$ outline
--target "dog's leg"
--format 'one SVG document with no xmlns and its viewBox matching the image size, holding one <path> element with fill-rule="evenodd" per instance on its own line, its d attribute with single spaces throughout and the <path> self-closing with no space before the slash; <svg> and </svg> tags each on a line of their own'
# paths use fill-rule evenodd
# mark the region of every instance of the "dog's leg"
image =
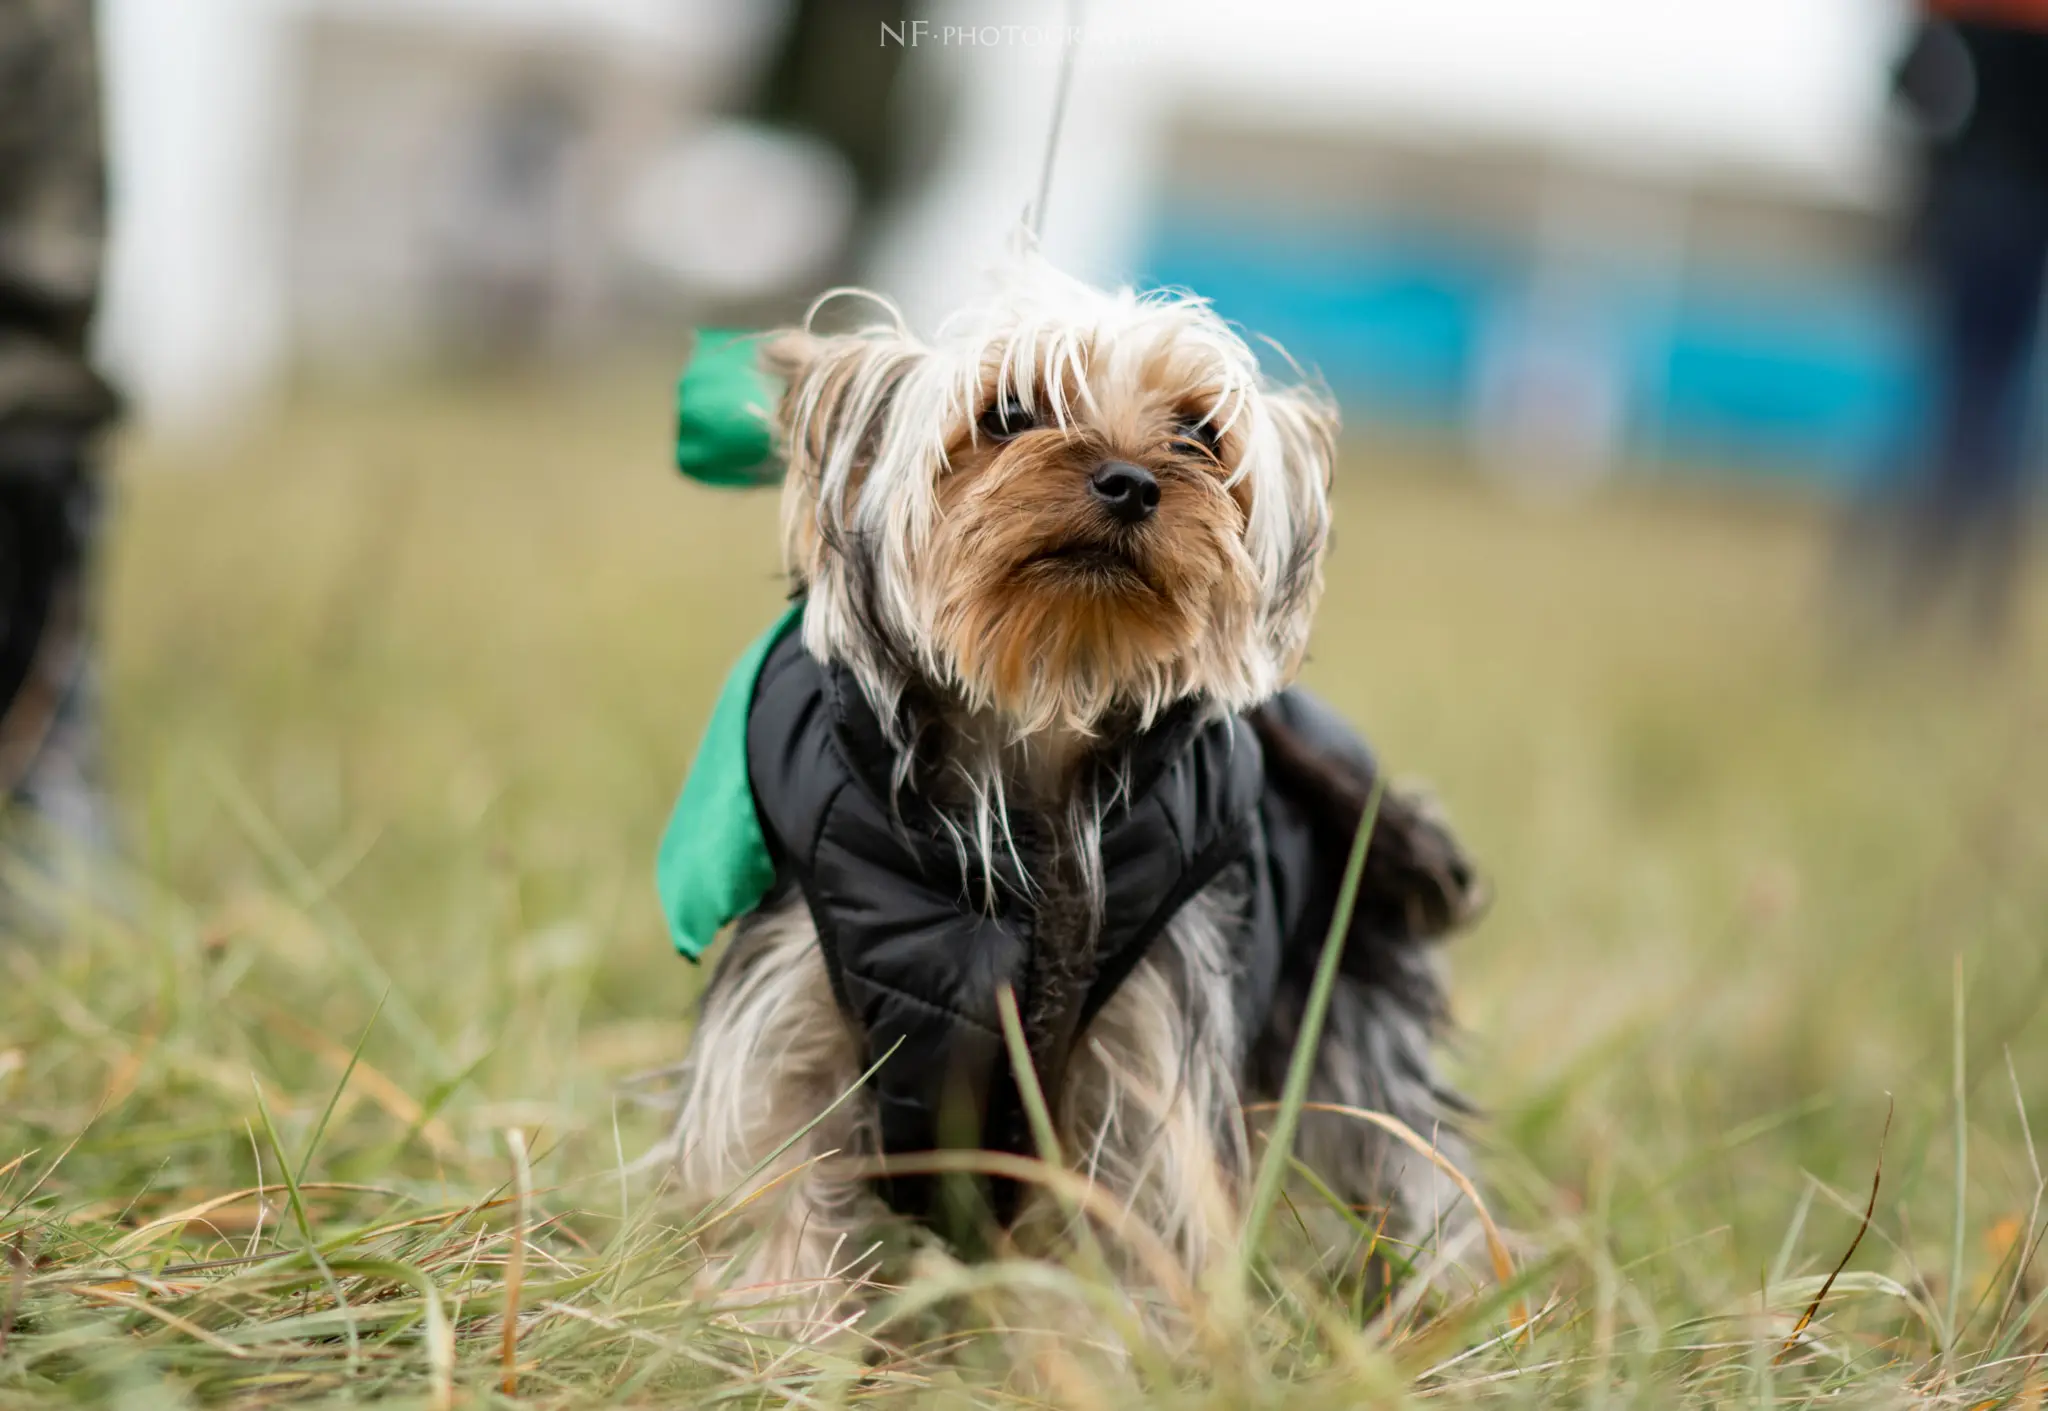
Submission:
<svg viewBox="0 0 2048 1411">
<path fill-rule="evenodd" d="M 770 1156 L 855 1086 L 863 1069 L 859 1039 L 836 1005 L 808 911 L 798 902 L 758 913 L 740 924 L 706 994 L 684 1069 L 676 1133 L 682 1189 L 693 1203 L 723 1202 L 711 1243 L 738 1263 L 726 1283 L 750 1302 L 775 1305 L 774 1321 L 786 1328 L 821 1328 L 873 1264 L 863 1240 L 878 1223 L 879 1205 L 846 1167 L 873 1148 L 873 1099 L 866 1091 L 852 1094 L 778 1158 Z"/>
<path fill-rule="evenodd" d="M 1143 1238 L 1160 1243 L 1192 1284 L 1233 1235 L 1237 1189 L 1247 1160 L 1237 1077 L 1244 1050 L 1233 1001 L 1232 929 L 1244 924 L 1242 880 L 1229 875 L 1190 901 L 1091 1024 L 1069 1065 L 1059 1107 L 1059 1127 L 1067 1161 L 1113 1199 Z M 1128 1275 L 1143 1280 L 1147 1269 L 1130 1244 L 1111 1237 Z"/>
</svg>

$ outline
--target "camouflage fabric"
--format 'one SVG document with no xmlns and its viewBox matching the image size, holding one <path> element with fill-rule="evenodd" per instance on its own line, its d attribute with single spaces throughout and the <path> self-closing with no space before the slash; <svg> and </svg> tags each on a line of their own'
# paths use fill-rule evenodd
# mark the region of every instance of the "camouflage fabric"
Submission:
<svg viewBox="0 0 2048 1411">
<path fill-rule="evenodd" d="M 0 0 L 0 804 L 21 803 L 41 822 L 74 839 L 100 836 L 100 797 L 92 781 L 95 751 L 87 604 L 96 486 L 92 472 L 95 434 L 117 411 L 117 398 L 88 360 L 88 337 L 98 292 L 105 231 L 104 172 L 95 25 L 90 0 Z"/>
<path fill-rule="evenodd" d="M 90 0 L 5 0 L 0 5 L 0 456 L 13 435 L 50 425 L 90 428 L 109 420 L 116 408 L 114 394 L 87 361 L 87 337 L 99 287 L 105 228 L 105 186 L 95 30 Z"/>
</svg>

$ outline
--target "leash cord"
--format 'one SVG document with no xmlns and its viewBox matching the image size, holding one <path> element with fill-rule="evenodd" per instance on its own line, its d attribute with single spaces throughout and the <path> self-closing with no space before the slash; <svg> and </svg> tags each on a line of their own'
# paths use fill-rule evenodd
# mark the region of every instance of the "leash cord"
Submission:
<svg viewBox="0 0 2048 1411">
<path fill-rule="evenodd" d="M 1036 199 L 1031 208 L 1027 224 L 1035 243 L 1042 235 L 1044 218 L 1065 119 L 1080 31 L 1083 0 L 1065 0 L 1061 53 Z"/>
</svg>

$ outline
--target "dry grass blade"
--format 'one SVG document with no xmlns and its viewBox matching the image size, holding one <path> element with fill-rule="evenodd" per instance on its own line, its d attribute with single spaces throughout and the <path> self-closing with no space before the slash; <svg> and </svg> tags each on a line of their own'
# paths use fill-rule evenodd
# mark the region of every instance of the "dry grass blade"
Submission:
<svg viewBox="0 0 2048 1411">
<path fill-rule="evenodd" d="M 424 1306 L 424 1331 L 429 1373 L 429 1403 L 434 1411 L 448 1411 L 453 1404 L 454 1335 L 437 1287 L 426 1272 L 409 1264 L 385 1260 L 338 1260 L 336 1266 L 354 1274 L 379 1275 L 409 1284 L 420 1292 Z"/>
<path fill-rule="evenodd" d="M 134 1253 L 167 1231 L 174 1231 L 190 1223 L 200 1221 L 213 1212 L 252 1197 L 261 1202 L 271 1187 L 259 1185 L 231 1191 L 179 1209 L 142 1224 L 109 1247 L 109 1253 L 117 1257 Z M 347 1182 L 306 1182 L 297 1187 L 301 1195 L 312 1192 L 372 1194 L 395 1197 L 398 1193 L 388 1188 L 368 1184 Z"/>
<path fill-rule="evenodd" d="M 0 1221 L 9 1220 L 38 1194 L 70 1154 L 74 1151 L 104 1112 L 103 1100 L 63 1149 L 31 1186 L 4 1211 L 0 1213 Z"/>
<path fill-rule="evenodd" d="M 1895 1102 L 1888 1098 L 1887 1113 L 1880 1139 L 1869 1199 L 1855 1235 L 1840 1259 L 1803 1312 L 1777 1354 L 1778 1359 L 1783 1359 L 1797 1344 L 1805 1330 L 1813 1320 L 1838 1279 L 1853 1258 L 1871 1225 L 1882 1179 L 1884 1151 L 1894 1113 Z"/>
<path fill-rule="evenodd" d="M 807 1159 L 778 1174 L 707 1220 L 691 1227 L 691 1237 L 700 1240 L 722 1223 L 739 1215 L 771 1196 L 778 1190 L 802 1179 L 804 1175 L 841 1154 L 838 1148 L 831 1148 Z"/>
<path fill-rule="evenodd" d="M 1398 1119 L 1387 1114 L 1341 1104 L 1321 1103 L 1302 1103 L 1300 1110 L 1346 1116 L 1380 1128 L 1428 1160 L 1456 1184 L 1472 1205 L 1486 1239 L 1490 1261 L 1496 1280 L 1505 1287 L 1513 1283 L 1516 1275 L 1511 1254 L 1504 1238 L 1472 1181 L 1434 1146 Z M 1515 1328 L 1526 1329 L 1531 1321 L 1526 1299 L 1517 1298 L 1515 1304 Z M 1249 1106 L 1248 1111 L 1270 1110 L 1277 1104 L 1266 1103 Z"/>
<path fill-rule="evenodd" d="M 103 1286 L 69 1285 L 68 1291 L 80 1297 L 122 1307 L 154 1319 L 219 1352 L 239 1360 L 247 1360 L 253 1354 L 222 1339 L 212 1332 L 132 1294 Z"/>
<path fill-rule="evenodd" d="M 504 1270 L 504 1316 L 501 1347 L 502 1389 L 506 1396 L 516 1395 L 518 1370 L 517 1365 L 518 1319 L 530 1215 L 531 1175 L 523 1133 L 517 1127 L 506 1131 L 506 1140 L 513 1160 L 516 1196 L 513 1230 Z"/>
<path fill-rule="evenodd" d="M 1941 1311 L 1919 1292 L 1894 1278 L 1870 1271 L 1844 1272 L 1835 1279 L 1832 1292 L 1838 1296 L 1845 1293 L 1858 1293 L 1894 1300 L 1909 1310 L 1931 1338 L 1939 1338 Z M 1811 1276 L 1764 1289 L 1763 1307 L 1770 1309 L 1804 1307 L 1827 1281 L 1826 1276 Z M 1752 1303 L 1741 1311 L 1722 1314 L 1722 1321 L 1753 1322 L 1755 1309 Z M 1736 1348 L 1748 1348 L 1754 1345 L 1754 1338 L 1728 1344 Z"/>
<path fill-rule="evenodd" d="M 696 1213 L 686 1227 L 700 1233 L 730 1213 L 736 1193 L 746 1190 L 760 1174 L 771 1167 L 857 1093 L 861 1091 L 903 1043 L 900 1037 L 856 1079 L 807 1122 L 754 1164 L 736 1185 Z M 739 1201 L 743 1206 L 761 1193 L 757 1191 Z"/>
</svg>

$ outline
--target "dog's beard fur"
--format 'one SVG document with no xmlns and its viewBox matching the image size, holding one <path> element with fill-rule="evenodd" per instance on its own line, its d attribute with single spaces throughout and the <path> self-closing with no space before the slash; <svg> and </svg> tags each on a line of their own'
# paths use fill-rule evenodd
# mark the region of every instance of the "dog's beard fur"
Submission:
<svg viewBox="0 0 2048 1411">
<path fill-rule="evenodd" d="M 993 713 L 1018 739 L 1057 734 L 1092 738 L 1120 706 L 1142 721 L 1174 701 L 1200 694 L 1233 697 L 1248 693 L 1259 663 L 1242 655 L 1256 620 L 1257 575 L 1243 544 L 1243 504 L 1224 483 L 1225 469 L 1205 452 L 1175 449 L 1172 412 L 1164 407 L 1149 417 L 1151 434 L 1119 438 L 1052 427 L 1024 432 L 1009 444 L 962 446 L 939 487 L 940 518 L 926 554 L 931 576 L 923 601 L 934 656 L 943 661 L 967 709 Z M 1105 460 L 1137 458 L 1133 445 L 1157 445 L 1147 467 L 1159 481 L 1157 514 L 1135 527 L 1119 525 L 1090 498 L 1088 474 Z"/>
</svg>

